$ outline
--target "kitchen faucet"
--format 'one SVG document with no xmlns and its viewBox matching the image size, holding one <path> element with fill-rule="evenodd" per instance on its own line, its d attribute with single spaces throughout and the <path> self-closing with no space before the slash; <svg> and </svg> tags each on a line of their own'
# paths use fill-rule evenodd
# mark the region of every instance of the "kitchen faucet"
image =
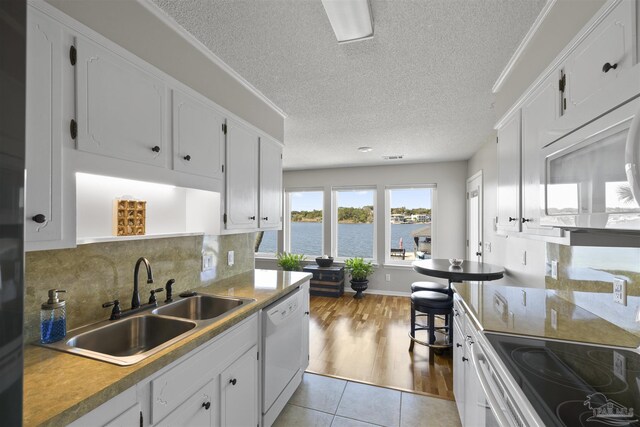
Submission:
<svg viewBox="0 0 640 427">
<path fill-rule="evenodd" d="M 147 284 L 153 283 L 153 277 L 150 265 L 147 259 L 141 256 L 137 261 L 135 265 L 134 273 L 133 292 L 131 306 L 132 310 L 140 307 L 140 300 L 138 283 L 138 279 L 140 264 L 144 262 L 147 272 Z"/>
</svg>

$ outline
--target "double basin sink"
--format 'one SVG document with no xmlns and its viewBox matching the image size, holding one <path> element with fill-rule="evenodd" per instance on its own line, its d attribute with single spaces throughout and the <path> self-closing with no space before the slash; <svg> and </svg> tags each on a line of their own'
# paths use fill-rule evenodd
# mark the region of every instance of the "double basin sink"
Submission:
<svg viewBox="0 0 640 427">
<path fill-rule="evenodd" d="M 245 306 L 256 300 L 240 298 L 199 294 L 158 307 L 124 319 L 100 322 L 70 331 L 65 339 L 45 346 L 54 349 L 124 366 L 134 364 L 162 350 Z"/>
</svg>

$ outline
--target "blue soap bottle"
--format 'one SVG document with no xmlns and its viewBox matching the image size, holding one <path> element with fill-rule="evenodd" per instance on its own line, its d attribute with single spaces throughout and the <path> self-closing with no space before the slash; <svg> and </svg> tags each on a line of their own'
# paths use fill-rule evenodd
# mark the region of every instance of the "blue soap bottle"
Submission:
<svg viewBox="0 0 640 427">
<path fill-rule="evenodd" d="M 41 326 L 41 343 L 46 344 L 55 342 L 63 339 L 66 335 L 66 302 L 58 298 L 58 293 L 65 292 L 67 291 L 63 290 L 52 289 L 48 291 L 48 302 L 41 304 L 40 328 Z"/>
</svg>

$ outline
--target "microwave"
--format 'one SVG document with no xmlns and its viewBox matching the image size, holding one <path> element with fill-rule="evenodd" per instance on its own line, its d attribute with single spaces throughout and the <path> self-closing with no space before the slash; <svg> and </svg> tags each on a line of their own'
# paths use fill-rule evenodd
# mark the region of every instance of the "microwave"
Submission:
<svg viewBox="0 0 640 427">
<path fill-rule="evenodd" d="M 640 98 L 636 97 L 546 146 L 541 150 L 541 189 L 543 193 L 541 208 L 541 225 L 573 230 L 590 229 L 629 231 L 640 231 Z"/>
</svg>

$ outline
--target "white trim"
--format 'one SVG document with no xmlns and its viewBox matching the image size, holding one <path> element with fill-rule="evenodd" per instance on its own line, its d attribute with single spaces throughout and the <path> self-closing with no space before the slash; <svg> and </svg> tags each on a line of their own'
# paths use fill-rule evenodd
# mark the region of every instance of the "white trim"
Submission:
<svg viewBox="0 0 640 427">
<path fill-rule="evenodd" d="M 507 78 L 510 76 L 517 62 L 520 58 L 539 29 L 542 23 L 547 16 L 557 0 L 547 0 L 546 4 L 545 4 L 534 22 L 521 42 L 494 84 L 492 88 L 492 93 L 497 93 L 502 87 Z"/>
<path fill-rule="evenodd" d="M 622 0 L 609 0 L 591 19 L 582 29 L 551 63 L 538 77 L 518 99 L 503 115 L 494 126 L 496 130 L 504 126 L 505 122 L 509 120 L 511 115 L 522 106 L 532 93 L 536 91 L 547 78 L 569 57 L 582 41 L 592 33 L 597 27 Z"/>
<path fill-rule="evenodd" d="M 365 299 L 367 293 L 375 295 L 400 296 L 405 297 L 410 297 L 411 293 L 410 292 L 396 291 L 379 290 L 375 289 L 368 288 L 368 289 L 364 291 L 365 295 Z M 347 285 L 345 283 L 345 287 L 344 292 L 346 293 L 353 294 L 357 293 L 355 291 L 347 289 Z"/>
<path fill-rule="evenodd" d="M 281 116 L 283 118 L 289 117 L 286 113 L 238 73 L 215 54 L 199 40 L 180 25 L 177 21 L 167 14 L 154 3 L 150 0 L 135 0 L 141 5 L 199 51 L 215 64 L 232 77 L 239 83 Z"/>
</svg>

